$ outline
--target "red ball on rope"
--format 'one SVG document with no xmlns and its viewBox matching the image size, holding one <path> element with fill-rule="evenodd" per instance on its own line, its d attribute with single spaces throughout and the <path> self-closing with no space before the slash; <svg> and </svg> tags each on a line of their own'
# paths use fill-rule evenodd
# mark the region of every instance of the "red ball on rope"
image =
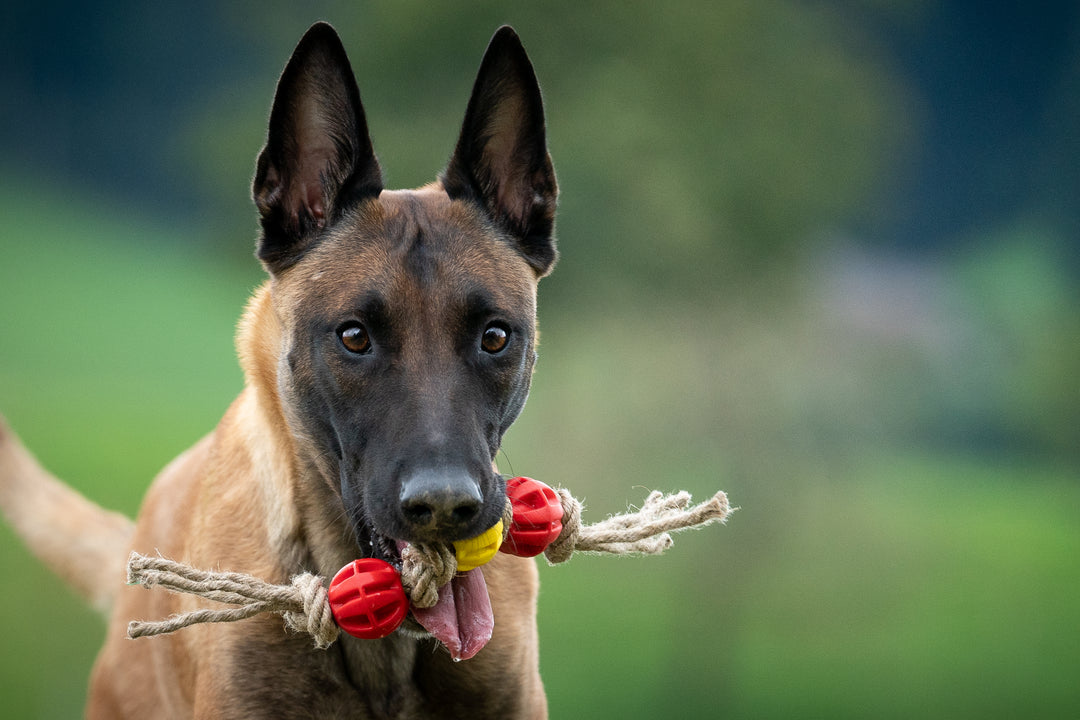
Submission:
<svg viewBox="0 0 1080 720">
<path fill-rule="evenodd" d="M 533 557 L 543 552 L 551 542 L 558 538 L 562 530 L 563 509 L 559 497 L 551 487 L 539 481 L 525 477 L 516 477 L 507 481 L 507 494 L 513 507 L 513 520 L 507 538 L 499 549 L 503 552 L 522 557 Z"/>
<path fill-rule="evenodd" d="M 327 594 L 334 619 L 342 630 L 360 639 L 378 639 L 388 636 L 402 624 L 409 610 L 409 603 L 398 572 L 388 562 L 375 558 L 356 559 L 341 569 L 332 580 Z"/>
</svg>

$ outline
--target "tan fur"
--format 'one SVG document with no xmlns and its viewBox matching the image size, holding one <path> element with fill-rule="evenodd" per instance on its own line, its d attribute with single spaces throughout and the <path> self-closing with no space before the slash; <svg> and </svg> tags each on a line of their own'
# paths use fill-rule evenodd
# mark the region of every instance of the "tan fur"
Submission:
<svg viewBox="0 0 1080 720">
<path fill-rule="evenodd" d="M 130 541 L 133 531 L 133 522 L 121 515 L 104 511 L 46 471 L 26 449 L 0 417 L 0 507 L 9 523 L 41 560 L 58 575 L 66 580 L 97 610 L 106 613 L 112 606 L 123 572 L 124 557 L 121 553 Z M 81 538 L 78 553 L 73 553 L 70 541 L 72 537 Z"/>
</svg>

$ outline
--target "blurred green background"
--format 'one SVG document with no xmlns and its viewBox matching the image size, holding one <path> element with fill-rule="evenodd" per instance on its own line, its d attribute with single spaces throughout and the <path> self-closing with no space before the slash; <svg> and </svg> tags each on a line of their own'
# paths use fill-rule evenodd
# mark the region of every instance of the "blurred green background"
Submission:
<svg viewBox="0 0 1080 720">
<path fill-rule="evenodd" d="M 541 289 L 542 349 L 532 399 L 507 439 L 501 468 L 572 488 L 593 521 L 641 500 L 649 489 L 688 489 L 699 499 L 724 488 L 741 508 L 726 526 L 681 536 L 665 558 L 577 558 L 567 566 L 541 569 L 542 668 L 554 717 L 951 718 L 1080 717 L 1080 11 L 1073 1 L 1029 4 L 943 0 L 732 0 L 728 2 L 345 3 L 195 2 L 183 3 L 6 3 L 0 21 L 0 409 L 46 466 L 104 505 L 133 514 L 155 471 L 212 427 L 243 384 L 231 343 L 236 318 L 262 274 L 251 255 L 256 225 L 247 190 L 277 75 L 302 31 L 317 18 L 335 22 L 349 50 L 390 187 L 418 186 L 433 177 L 449 155 L 485 42 L 499 23 L 514 24 L 530 52 L 546 97 L 551 147 L 562 190 L 558 231 L 563 260 Z M 5 717 L 77 717 L 103 624 L 1 528 L 0 689 Z"/>
</svg>

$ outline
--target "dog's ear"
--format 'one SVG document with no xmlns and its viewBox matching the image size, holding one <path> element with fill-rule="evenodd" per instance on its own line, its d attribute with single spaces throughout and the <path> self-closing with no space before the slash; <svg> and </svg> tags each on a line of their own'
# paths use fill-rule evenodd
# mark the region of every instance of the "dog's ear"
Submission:
<svg viewBox="0 0 1080 720">
<path fill-rule="evenodd" d="M 303 35 L 280 78 L 271 112 L 266 144 L 258 158 L 252 193 L 264 228 L 256 253 L 272 274 L 288 268 L 302 256 L 315 234 L 347 206 L 363 198 L 377 196 L 383 188 L 381 172 L 373 150 L 357 85 L 342 43 L 331 25 L 318 22 Z"/>
<path fill-rule="evenodd" d="M 557 191 L 555 175 L 547 149 L 544 114 L 540 90 L 531 64 L 519 38 L 512 28 L 504 26 L 497 31 L 491 40 L 479 69 L 455 152 L 441 178 L 443 185 L 450 197 L 471 199 L 480 203 L 497 225 L 514 238 L 521 253 L 540 276 L 548 274 L 557 257 L 553 233 Z"/>
</svg>

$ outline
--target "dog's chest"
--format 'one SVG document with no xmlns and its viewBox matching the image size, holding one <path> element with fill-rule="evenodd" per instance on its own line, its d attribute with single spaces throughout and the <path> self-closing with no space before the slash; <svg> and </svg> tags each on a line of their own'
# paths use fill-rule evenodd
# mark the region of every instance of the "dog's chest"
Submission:
<svg viewBox="0 0 1080 720">
<path fill-rule="evenodd" d="M 290 634 L 281 626 L 274 632 L 252 633 L 236 640 L 224 687 L 230 688 L 221 703 L 236 710 L 226 716 L 241 718 L 334 718 L 364 720 L 383 720 L 425 717 L 421 710 L 422 698 L 412 679 L 416 653 L 415 643 L 392 640 L 357 642 L 344 637 L 326 650 L 314 649 L 309 638 Z"/>
<path fill-rule="evenodd" d="M 419 641 L 396 635 L 381 641 L 362 641 L 344 635 L 327 650 L 313 649 L 309 638 L 289 634 L 280 626 L 272 634 L 253 633 L 237 639 L 224 684 L 230 691 L 220 699 L 224 717 L 249 718 L 372 720 L 407 720 L 427 718 L 505 718 L 519 716 L 519 700 L 509 686 L 488 673 L 473 673 L 461 663 L 450 664 L 448 658 L 440 658 L 434 641 Z"/>
</svg>

